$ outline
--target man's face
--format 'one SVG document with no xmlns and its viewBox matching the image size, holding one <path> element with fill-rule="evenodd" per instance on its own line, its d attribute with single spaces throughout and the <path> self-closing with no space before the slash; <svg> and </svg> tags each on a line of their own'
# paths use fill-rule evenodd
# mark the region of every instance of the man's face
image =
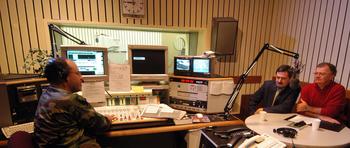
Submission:
<svg viewBox="0 0 350 148">
<path fill-rule="evenodd" d="M 285 86 L 289 85 L 290 79 L 288 75 L 288 72 L 277 72 L 276 75 L 276 83 L 277 87 L 282 88 L 287 87 Z"/>
<path fill-rule="evenodd" d="M 67 63 L 69 66 L 71 68 L 67 78 L 67 83 L 69 88 L 72 93 L 76 92 L 81 91 L 82 85 L 83 80 L 81 75 L 78 69 L 78 68 L 75 63 L 69 60 L 67 60 Z"/>
<path fill-rule="evenodd" d="M 319 85 L 324 85 L 322 86 L 326 85 L 333 80 L 335 76 L 331 71 L 328 66 L 324 66 L 322 67 L 317 67 L 315 73 L 314 72 L 315 77 L 314 78 L 314 82 Z"/>
</svg>

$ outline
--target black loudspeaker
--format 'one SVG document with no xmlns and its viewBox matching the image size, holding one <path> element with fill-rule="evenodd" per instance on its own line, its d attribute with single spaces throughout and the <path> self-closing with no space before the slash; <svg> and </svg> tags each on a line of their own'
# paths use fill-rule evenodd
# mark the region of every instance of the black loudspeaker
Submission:
<svg viewBox="0 0 350 148">
<path fill-rule="evenodd" d="M 211 44 L 211 48 L 216 54 L 221 55 L 232 55 L 235 53 L 236 47 L 238 28 L 238 21 L 233 18 L 223 17 L 225 18 L 213 18 L 212 25 Z"/>
<path fill-rule="evenodd" d="M 295 129 L 289 128 L 276 128 L 278 129 L 273 129 L 273 132 L 279 134 L 283 135 L 285 137 L 289 138 L 293 138 L 297 135 L 297 131 Z"/>
</svg>

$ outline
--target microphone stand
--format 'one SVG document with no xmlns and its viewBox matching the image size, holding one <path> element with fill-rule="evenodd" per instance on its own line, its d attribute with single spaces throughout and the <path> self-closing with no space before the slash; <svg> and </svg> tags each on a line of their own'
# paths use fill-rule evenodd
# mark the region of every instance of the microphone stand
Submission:
<svg viewBox="0 0 350 148">
<path fill-rule="evenodd" d="M 232 111 L 233 105 L 238 95 L 240 90 L 246 79 L 248 75 L 248 74 L 257 63 L 258 59 L 260 58 L 262 54 L 266 49 L 271 51 L 278 52 L 278 53 L 293 57 L 293 58 L 298 59 L 300 54 L 283 49 L 272 46 L 274 45 L 269 45 L 267 42 L 261 49 L 253 61 L 245 72 L 241 75 L 240 76 L 238 81 L 229 99 L 228 100 L 224 109 L 224 116 L 225 120 L 229 120 L 230 113 L 231 109 Z"/>
<path fill-rule="evenodd" d="M 61 35 L 80 45 L 88 45 L 85 42 L 72 35 L 65 31 L 61 29 L 57 26 L 53 24 L 50 24 L 48 25 L 49 29 L 50 37 L 52 49 L 52 53 L 53 57 L 58 57 L 58 53 L 57 55 L 58 50 L 57 48 L 56 41 L 54 33 L 56 32 Z"/>
</svg>

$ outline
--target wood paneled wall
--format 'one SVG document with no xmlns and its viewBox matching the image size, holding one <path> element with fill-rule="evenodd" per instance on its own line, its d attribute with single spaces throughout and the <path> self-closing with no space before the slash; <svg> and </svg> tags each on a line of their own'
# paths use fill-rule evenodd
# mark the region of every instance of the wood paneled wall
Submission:
<svg viewBox="0 0 350 148">
<path fill-rule="evenodd" d="M 348 65 L 349 61 L 350 51 L 350 0 L 289 0 L 287 1 L 275 0 L 274 9 L 274 18 L 273 22 L 279 22 L 278 25 L 273 24 L 274 32 L 271 36 L 271 42 L 273 42 L 280 47 L 287 49 L 291 49 L 301 54 L 300 60 L 306 65 L 300 76 L 300 79 L 305 82 L 313 82 L 314 77 L 313 73 L 317 64 L 323 62 L 329 62 L 337 66 L 338 71 L 335 80 L 340 83 L 346 88 L 350 89 L 350 66 Z"/>
<path fill-rule="evenodd" d="M 47 27 L 48 22 L 83 24 L 92 24 L 100 26 L 124 26 L 154 28 L 197 31 L 201 32 L 199 38 L 199 50 L 205 50 L 210 48 L 210 42 L 211 22 L 213 17 L 233 17 L 239 21 L 239 30 L 236 55 L 220 57 L 220 62 L 217 66 L 217 70 L 220 74 L 228 76 L 237 76 L 243 73 L 253 60 L 265 42 L 275 46 L 300 53 L 302 62 L 306 64 L 304 71 L 301 75 L 301 81 L 313 82 L 312 72 L 317 62 L 327 61 L 336 64 L 338 69 L 337 81 L 341 82 L 345 87 L 349 88 L 349 74 L 350 68 L 344 63 L 349 63 L 349 45 L 350 15 L 349 11 L 350 5 L 349 0 L 146 0 L 147 10 L 145 17 L 141 19 L 125 18 L 120 14 L 120 0 L 0 0 L 0 64 L 2 73 L 26 73 L 22 68 L 24 57 L 30 48 L 39 48 L 50 49 L 49 38 Z M 291 64 L 291 58 L 272 52 L 266 51 L 259 60 L 249 75 L 261 75 L 263 80 L 270 79 L 274 74 L 277 67 L 281 64 Z M 241 94 L 253 93 L 261 84 L 246 84 L 242 89 Z"/>
</svg>

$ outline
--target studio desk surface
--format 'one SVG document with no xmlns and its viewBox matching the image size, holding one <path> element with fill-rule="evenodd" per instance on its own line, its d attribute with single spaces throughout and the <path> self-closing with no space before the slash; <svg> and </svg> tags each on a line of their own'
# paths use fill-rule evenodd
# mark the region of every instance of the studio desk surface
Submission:
<svg viewBox="0 0 350 148">
<path fill-rule="evenodd" d="M 193 129 L 199 129 L 212 126 L 225 126 L 240 125 L 244 125 L 243 121 L 233 116 L 228 120 L 225 120 L 215 115 L 208 115 L 214 117 L 210 117 L 211 121 L 212 122 L 200 123 L 193 123 L 189 124 L 177 125 L 171 124 L 163 126 L 157 126 L 138 128 L 121 129 L 115 130 L 110 130 L 106 132 L 98 138 L 110 138 L 128 136 L 144 135 L 151 134 L 165 133 L 170 132 L 185 131 Z M 6 147 L 7 145 L 7 140 L 2 139 L 1 141 L 0 139 L 0 147 Z"/>
<path fill-rule="evenodd" d="M 104 136 L 109 137 L 129 136 L 138 135 L 148 134 L 163 133 L 167 132 L 184 131 L 194 129 L 198 129 L 211 126 L 221 126 L 240 125 L 244 125 L 244 122 L 238 118 L 234 117 L 228 120 L 224 120 L 220 118 L 215 117 L 211 117 L 211 122 L 201 123 L 197 123 L 178 125 L 169 125 L 163 126 L 151 127 L 132 129 L 128 129 L 116 130 L 105 132 Z"/>
</svg>

